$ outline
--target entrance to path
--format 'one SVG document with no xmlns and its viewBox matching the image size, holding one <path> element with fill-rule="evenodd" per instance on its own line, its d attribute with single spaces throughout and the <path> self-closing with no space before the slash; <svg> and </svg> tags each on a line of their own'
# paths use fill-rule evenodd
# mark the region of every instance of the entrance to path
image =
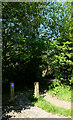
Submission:
<svg viewBox="0 0 73 120">
<path fill-rule="evenodd" d="M 33 92 L 34 97 L 38 97 L 39 95 L 39 82 L 34 82 L 34 94 Z M 14 83 L 10 83 L 10 101 L 14 101 Z"/>
</svg>

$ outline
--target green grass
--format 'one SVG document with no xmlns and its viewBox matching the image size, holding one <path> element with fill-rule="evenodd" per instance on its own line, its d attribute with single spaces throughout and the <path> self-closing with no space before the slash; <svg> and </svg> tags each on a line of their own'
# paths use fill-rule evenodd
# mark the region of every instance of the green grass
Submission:
<svg viewBox="0 0 73 120">
<path fill-rule="evenodd" d="M 64 100 L 70 102 L 72 101 L 73 103 L 73 95 L 71 94 L 73 90 L 70 89 L 70 86 L 65 86 L 67 85 L 63 86 L 64 85 L 60 86 L 56 86 L 56 87 L 51 89 L 51 88 L 47 91 L 49 94 L 57 96 L 58 99 Z"/>
<path fill-rule="evenodd" d="M 33 102 L 33 104 L 40 108 L 41 108 L 47 112 L 51 112 L 53 114 L 63 115 L 69 117 L 71 116 L 71 110 L 70 109 L 66 109 L 61 107 L 58 107 L 54 105 L 49 102 L 47 102 L 41 95 L 36 102 Z"/>
</svg>

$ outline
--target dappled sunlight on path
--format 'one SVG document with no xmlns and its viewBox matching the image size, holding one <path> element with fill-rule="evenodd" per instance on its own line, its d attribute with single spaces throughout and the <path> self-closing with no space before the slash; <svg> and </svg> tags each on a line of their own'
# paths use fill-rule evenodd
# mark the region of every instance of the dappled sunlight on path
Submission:
<svg viewBox="0 0 73 120">
<path fill-rule="evenodd" d="M 29 92 L 22 92 L 24 93 L 20 93 L 15 96 L 15 103 L 17 103 L 10 108 L 8 109 L 10 110 L 6 111 L 5 115 L 2 117 L 6 119 L 11 118 L 68 118 L 63 116 L 62 115 L 60 116 L 59 117 L 56 113 L 55 115 L 51 113 L 49 113 L 45 111 L 40 108 L 38 108 L 38 107 L 33 105 L 29 99 L 29 97 L 31 93 Z"/>
</svg>

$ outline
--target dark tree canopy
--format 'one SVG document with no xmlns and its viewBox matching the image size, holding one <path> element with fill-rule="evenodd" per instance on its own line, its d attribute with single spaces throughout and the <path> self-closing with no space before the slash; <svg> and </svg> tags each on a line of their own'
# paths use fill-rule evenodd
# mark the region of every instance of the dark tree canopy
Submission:
<svg viewBox="0 0 73 120">
<path fill-rule="evenodd" d="M 23 85 L 29 82 L 29 84 L 34 82 L 35 81 L 42 81 L 42 71 L 46 69 L 47 69 L 48 80 L 51 73 L 51 77 L 57 78 L 63 82 L 65 82 L 71 84 L 72 81 L 73 83 L 72 70 L 73 63 L 72 61 L 72 57 L 73 53 L 72 52 L 73 48 L 72 43 L 72 32 L 71 34 L 72 28 L 71 3 L 67 2 L 63 3 L 53 2 L 44 3 L 36 2 L 38 3 L 32 2 L 26 3 L 22 2 L 18 3 L 14 2 L 7 3 L 2 2 L 2 36 L 3 48 L 2 58 L 3 66 L 3 83 L 10 83 L 8 82 L 13 81 L 16 83 L 20 83 Z"/>
</svg>

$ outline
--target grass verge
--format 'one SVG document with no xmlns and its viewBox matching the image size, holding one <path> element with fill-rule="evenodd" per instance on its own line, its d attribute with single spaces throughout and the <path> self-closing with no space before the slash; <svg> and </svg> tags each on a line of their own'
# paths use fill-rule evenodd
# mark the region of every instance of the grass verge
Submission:
<svg viewBox="0 0 73 120">
<path fill-rule="evenodd" d="M 68 86 L 64 85 L 66 86 L 61 85 L 63 86 L 58 86 L 51 88 L 53 89 L 49 88 L 49 90 L 47 92 L 52 95 L 58 96 L 56 97 L 59 99 L 64 100 L 70 102 L 72 101 L 73 103 L 73 95 L 71 95 L 71 94 L 73 90 L 70 89 L 70 86 Z"/>
<path fill-rule="evenodd" d="M 70 117 L 71 115 L 71 110 L 70 109 L 66 109 L 61 107 L 58 107 L 54 105 L 49 102 L 48 102 L 41 96 L 39 97 L 38 98 L 36 102 L 33 102 L 33 104 L 42 109 L 46 111 L 47 112 L 51 112 L 53 114 L 63 115 L 67 117 Z M 72 110 L 72 112 L 73 112 L 73 111 Z"/>
</svg>

